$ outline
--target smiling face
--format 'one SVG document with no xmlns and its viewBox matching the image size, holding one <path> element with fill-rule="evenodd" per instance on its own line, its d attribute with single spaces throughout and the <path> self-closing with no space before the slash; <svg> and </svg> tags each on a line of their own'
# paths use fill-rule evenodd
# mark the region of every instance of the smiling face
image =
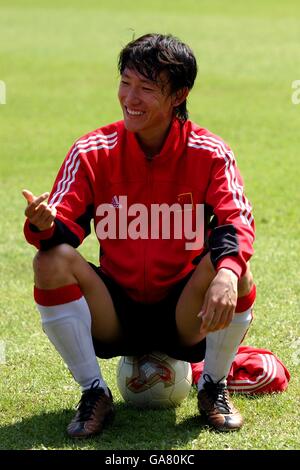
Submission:
<svg viewBox="0 0 300 470">
<path fill-rule="evenodd" d="M 166 77 L 161 77 L 161 81 L 157 83 L 149 80 L 133 69 L 125 68 L 121 76 L 118 95 L 123 112 L 124 118 L 124 122 L 126 129 L 137 134 L 140 140 L 149 142 L 152 136 L 158 137 L 161 133 L 163 139 L 170 124 L 172 119 L 174 106 L 178 106 L 178 101 L 174 96 L 170 94 L 169 87 L 167 83 Z"/>
</svg>

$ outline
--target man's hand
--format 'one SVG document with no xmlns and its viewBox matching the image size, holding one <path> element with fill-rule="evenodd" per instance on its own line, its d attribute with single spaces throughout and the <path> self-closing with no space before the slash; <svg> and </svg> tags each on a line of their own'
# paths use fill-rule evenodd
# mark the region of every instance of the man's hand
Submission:
<svg viewBox="0 0 300 470">
<path fill-rule="evenodd" d="M 56 209 L 47 204 L 46 200 L 48 199 L 50 193 L 44 193 L 38 197 L 34 196 L 31 192 L 25 189 L 22 193 L 28 204 L 25 211 L 25 215 L 33 225 L 34 225 L 41 231 L 47 230 L 53 226 L 56 213 Z"/>
<path fill-rule="evenodd" d="M 237 301 L 237 289 L 238 279 L 237 275 L 228 269 L 222 268 L 217 273 L 210 285 L 206 293 L 202 309 L 198 315 L 198 317 L 202 319 L 200 332 L 203 332 L 204 336 L 209 332 L 216 331 L 228 327 L 233 318 Z"/>
</svg>

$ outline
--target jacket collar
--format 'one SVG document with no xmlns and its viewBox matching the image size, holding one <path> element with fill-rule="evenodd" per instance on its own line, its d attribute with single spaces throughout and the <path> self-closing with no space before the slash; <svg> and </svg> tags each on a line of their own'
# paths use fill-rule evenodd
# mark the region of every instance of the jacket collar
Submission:
<svg viewBox="0 0 300 470">
<path fill-rule="evenodd" d="M 155 155 L 152 160 L 153 163 L 158 163 L 165 159 L 177 157 L 182 152 L 182 147 L 186 141 L 187 131 L 187 123 L 182 125 L 177 118 L 174 118 L 171 124 L 171 126 L 162 148 L 159 154 Z M 129 131 L 125 130 L 128 139 L 129 145 L 130 150 L 136 155 L 134 156 L 141 158 L 145 161 L 147 161 L 146 156 L 141 147 L 138 141 L 136 134 Z"/>
</svg>

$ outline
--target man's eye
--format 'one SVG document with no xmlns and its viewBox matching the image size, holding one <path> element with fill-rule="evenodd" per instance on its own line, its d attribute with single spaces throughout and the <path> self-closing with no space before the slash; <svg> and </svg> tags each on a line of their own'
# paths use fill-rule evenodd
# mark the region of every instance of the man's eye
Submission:
<svg viewBox="0 0 300 470">
<path fill-rule="evenodd" d="M 142 87 L 143 90 L 148 91 L 153 91 L 153 89 L 151 88 L 146 87 Z"/>
<path fill-rule="evenodd" d="M 121 83 L 124 85 L 129 85 L 129 82 L 125 81 L 126 80 L 121 80 Z"/>
</svg>

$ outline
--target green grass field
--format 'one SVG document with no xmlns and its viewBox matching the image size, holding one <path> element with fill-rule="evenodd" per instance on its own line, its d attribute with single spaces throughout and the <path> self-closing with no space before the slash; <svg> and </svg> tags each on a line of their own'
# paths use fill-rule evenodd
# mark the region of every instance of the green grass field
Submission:
<svg viewBox="0 0 300 470">
<path fill-rule="evenodd" d="M 300 77 L 300 31 L 299 26 L 300 4 L 297 0 L 255 0 L 251 1 L 191 0 L 137 2 L 133 0 L 40 1 L 0 0 L 0 80 L 5 82 L 7 89 L 6 104 L 0 106 L 0 212 L 1 216 L 0 235 L 1 276 L 0 281 L 0 349 L 5 349 L 0 366 L 0 449 L 300 449 L 299 410 L 300 381 L 298 373 L 300 360 L 299 345 L 299 259 L 300 245 L 299 204 L 299 151 L 300 105 L 291 104 L 292 82 Z M 173 33 L 192 46 L 198 60 L 199 76 L 189 101 L 190 116 L 195 121 L 223 137 L 233 147 L 245 181 L 247 194 L 253 205 L 257 228 L 256 252 L 252 264 L 258 290 L 255 321 L 244 344 L 270 349 L 281 358 L 291 372 L 291 380 L 288 390 L 284 394 L 252 398 L 236 395 L 235 400 L 247 423 L 239 433 L 223 435 L 211 432 L 198 421 L 195 390 L 176 411 L 138 411 L 125 406 L 116 387 L 115 367 L 118 359 L 102 362 L 103 371 L 116 399 L 117 415 L 114 425 L 96 439 L 74 443 L 65 436 L 65 428 L 80 397 L 78 388 L 40 328 L 39 317 L 32 299 L 32 278 L 31 261 L 35 250 L 25 242 L 22 231 L 25 205 L 20 192 L 25 186 L 37 194 L 50 189 L 57 171 L 68 149 L 76 138 L 93 129 L 122 118 L 116 96 L 118 78 L 116 65 L 118 52 L 132 37 L 134 31 L 136 37 L 146 32 Z M 92 236 L 81 246 L 81 252 L 91 261 L 97 262 L 98 247 Z"/>
</svg>

